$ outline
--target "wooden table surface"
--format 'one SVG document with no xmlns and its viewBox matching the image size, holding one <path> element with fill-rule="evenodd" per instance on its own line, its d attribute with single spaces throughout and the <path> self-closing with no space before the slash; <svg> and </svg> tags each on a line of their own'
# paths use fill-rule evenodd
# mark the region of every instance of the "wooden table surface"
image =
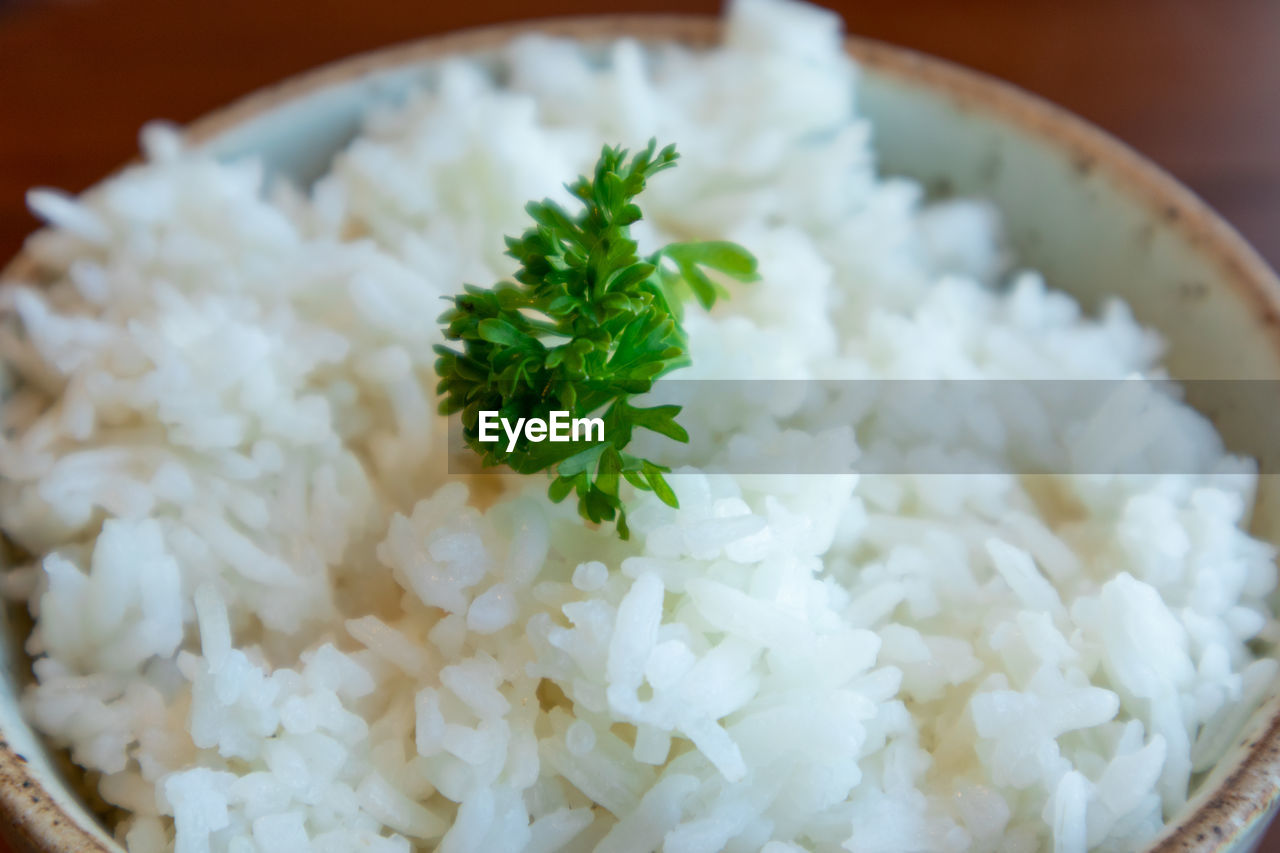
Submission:
<svg viewBox="0 0 1280 853">
<path fill-rule="evenodd" d="M 610 3 L 570 0 L 449 3 L 414 0 L 0 0 L 0 260 L 11 256 L 34 223 L 23 207 L 23 191 L 33 183 L 80 190 L 134 154 L 137 127 L 155 116 L 183 122 L 249 91 L 319 63 L 370 48 L 453 29 L 521 18 L 614 11 L 714 12 L 716 0 L 622 0 Z M 1179 177 L 1236 225 L 1274 266 L 1280 266 L 1280 2 L 1261 0 L 1078 0 L 1072 3 L 1007 0 L 834 0 L 853 32 L 923 50 L 1003 77 L 1069 108 L 1120 137 Z M 1280 853 L 1280 831 L 1275 831 L 1262 850 Z"/>
</svg>

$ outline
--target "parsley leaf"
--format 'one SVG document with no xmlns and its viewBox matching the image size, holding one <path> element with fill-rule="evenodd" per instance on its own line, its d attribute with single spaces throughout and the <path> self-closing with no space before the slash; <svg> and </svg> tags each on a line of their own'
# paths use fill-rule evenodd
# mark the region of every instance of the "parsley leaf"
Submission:
<svg viewBox="0 0 1280 853">
<path fill-rule="evenodd" d="M 675 507 L 678 499 L 663 476 L 669 469 L 624 451 L 638 427 L 687 443 L 688 435 L 675 420 L 679 406 L 633 407 L 629 398 L 649 391 L 657 377 L 689 363 L 686 336 L 680 321 L 683 301 L 690 294 L 706 309 L 726 292 L 708 271 L 746 282 L 756 278 L 756 259 L 743 247 L 724 241 L 673 243 L 641 260 L 628 227 L 642 218 L 635 199 L 652 176 L 675 165 L 678 157 L 672 144 L 658 151 L 654 140 L 631 157 L 621 147 L 605 147 L 591 177 L 583 176 L 567 187 L 583 209 L 573 215 L 549 199 L 525 206 L 534 224 L 518 238 L 507 237 L 508 253 L 521 264 L 513 279 L 488 289 L 467 285 L 441 317 L 446 339 L 462 347 L 436 346 L 441 413 L 461 415 L 464 438 L 486 466 L 504 464 L 520 473 L 552 472 L 549 496 L 558 502 L 576 493 L 580 515 L 593 522 L 614 521 L 623 540 L 629 535 L 619 490 L 623 480 Z M 506 441 L 480 442 L 479 412 L 494 411 L 513 424 L 521 417 L 548 420 L 552 411 L 568 411 L 572 419 L 596 415 L 604 420 L 604 440 L 563 442 L 520 440 L 510 452 Z"/>
</svg>

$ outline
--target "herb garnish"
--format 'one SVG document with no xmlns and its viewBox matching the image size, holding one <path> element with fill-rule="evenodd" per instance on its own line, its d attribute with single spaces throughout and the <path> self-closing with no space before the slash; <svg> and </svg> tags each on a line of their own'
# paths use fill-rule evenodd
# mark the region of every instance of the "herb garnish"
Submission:
<svg viewBox="0 0 1280 853">
<path fill-rule="evenodd" d="M 629 400 L 650 390 L 656 378 L 689 362 L 686 336 L 680 322 L 681 301 L 689 293 L 708 309 L 724 291 L 705 271 L 711 269 L 743 282 L 756 278 L 756 259 L 741 246 L 723 241 L 672 243 L 642 260 L 628 231 L 642 215 L 634 200 L 654 174 L 675 165 L 678 156 L 672 144 L 657 152 L 654 140 L 627 161 L 627 150 L 605 146 L 591 178 L 584 176 L 566 187 L 584 208 L 574 217 L 553 201 L 530 202 L 525 208 L 535 223 L 519 239 L 507 237 L 508 254 L 521 263 L 514 282 L 504 281 L 489 289 L 468 285 L 441 317 L 447 341 L 462 341 L 462 350 L 436 346 L 442 414 L 460 412 L 465 439 L 488 466 L 503 464 L 524 475 L 554 469 L 549 495 L 556 503 L 576 491 L 580 515 L 593 522 L 615 521 L 622 539 L 630 536 L 619 491 L 622 478 L 675 507 L 678 500 L 662 474 L 670 469 L 623 451 L 638 427 L 687 443 L 689 434 L 675 421 L 680 406 L 636 407 Z M 504 418 L 546 417 L 551 410 L 567 410 L 575 417 L 603 412 L 604 440 L 590 443 L 521 442 L 509 453 L 504 443 L 479 442 L 479 411 L 496 411 Z"/>
</svg>

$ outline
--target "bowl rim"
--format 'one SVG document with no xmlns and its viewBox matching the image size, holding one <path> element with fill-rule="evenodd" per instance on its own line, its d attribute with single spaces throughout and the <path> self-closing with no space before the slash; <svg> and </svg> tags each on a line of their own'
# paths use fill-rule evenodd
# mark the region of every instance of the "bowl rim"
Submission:
<svg viewBox="0 0 1280 853">
<path fill-rule="evenodd" d="M 1079 171 L 1097 173 L 1164 219 L 1179 238 L 1205 255 L 1265 326 L 1272 349 L 1280 359 L 1280 278 L 1232 226 L 1167 172 L 1112 135 L 1042 97 L 989 74 L 893 44 L 854 35 L 844 37 L 845 49 L 861 66 L 909 85 L 941 92 L 958 108 L 1018 127 L 1040 143 L 1067 156 Z M 245 95 L 190 122 L 181 130 L 186 143 L 199 146 L 293 100 L 397 68 L 492 50 L 520 35 L 536 32 L 595 43 L 627 37 L 650 43 L 674 42 L 701 49 L 718 43 L 723 31 L 723 21 L 713 16 L 672 14 L 603 14 L 525 20 L 451 31 L 348 56 L 299 73 Z M 1146 853 L 1223 850 L 1258 827 L 1280 800 L 1280 706 L 1273 700 L 1265 727 L 1246 746 L 1246 756 L 1193 808 L 1166 826 Z M 0 809 L 13 839 L 33 849 L 74 853 L 119 853 L 119 847 L 105 845 L 99 835 L 75 820 L 29 770 L 27 759 L 13 749 L 0 730 Z M 34 269 L 22 250 L 0 274 L 19 278 Z"/>
</svg>

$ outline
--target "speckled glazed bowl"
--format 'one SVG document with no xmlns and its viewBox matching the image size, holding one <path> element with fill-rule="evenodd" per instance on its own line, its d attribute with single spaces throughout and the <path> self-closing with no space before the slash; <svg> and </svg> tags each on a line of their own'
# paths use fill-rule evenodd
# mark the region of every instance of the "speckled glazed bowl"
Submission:
<svg viewBox="0 0 1280 853">
<path fill-rule="evenodd" d="M 905 50 L 854 38 L 847 45 L 864 69 L 860 99 L 872 120 L 883 171 L 916 177 L 932 189 L 992 197 L 1007 216 L 1011 239 L 1020 259 L 1091 307 L 1110 293 L 1127 299 L 1141 321 L 1160 330 L 1171 344 L 1168 365 L 1182 379 L 1280 379 L 1280 280 L 1238 235 L 1193 195 L 1126 147 L 1059 109 L 995 80 Z M 465 53 L 479 56 L 530 28 L 595 41 L 629 35 L 644 41 L 677 40 L 697 47 L 715 43 L 720 25 L 712 19 L 669 17 L 601 17 L 489 28 L 431 39 L 345 60 L 259 92 L 190 125 L 187 137 L 222 156 L 257 155 L 272 169 L 305 180 L 322 172 L 334 152 L 355 133 L 363 112 L 431 79 L 433 64 L 442 56 Z M 17 699 L 30 667 L 21 650 L 25 619 L 11 612 L 0 634 L 0 824 L 19 846 L 45 851 L 120 851 L 64 773 L 66 761 L 45 746 L 20 714 Z M 1190 803 L 1151 847 L 1151 851 L 1253 851 L 1278 805 L 1280 789 L 1280 696 L 1274 696 L 1251 719 L 1223 760 L 1200 784 Z M 1280 543 L 1280 500 L 1275 477 L 1263 477 L 1254 532 Z M 1225 415 L 1217 421 L 1229 443 L 1236 425 Z M 20 255 L 8 271 L 20 278 L 27 267 Z"/>
</svg>

